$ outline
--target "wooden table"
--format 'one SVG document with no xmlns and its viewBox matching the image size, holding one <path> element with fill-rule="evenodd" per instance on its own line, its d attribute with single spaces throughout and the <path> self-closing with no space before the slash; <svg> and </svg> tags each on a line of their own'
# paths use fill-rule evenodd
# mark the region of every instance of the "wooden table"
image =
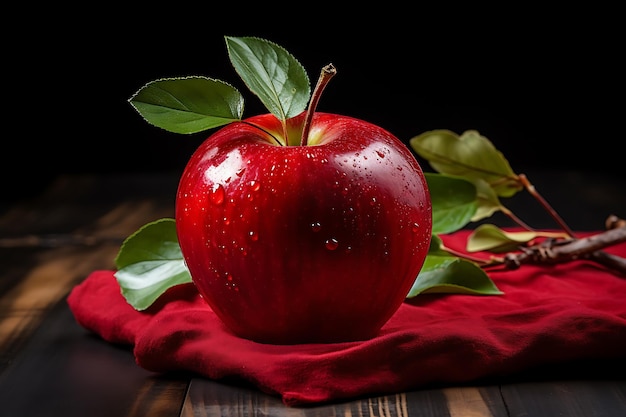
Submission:
<svg viewBox="0 0 626 417">
<path fill-rule="evenodd" d="M 572 363 L 536 369 L 502 380 L 475 381 L 475 385 L 430 387 L 398 394 L 302 408 L 286 407 L 279 399 L 260 392 L 253 387 L 211 380 L 188 374 L 157 375 L 137 367 L 129 347 L 109 344 L 77 325 L 66 303 L 67 293 L 95 269 L 114 269 L 114 258 L 123 239 L 149 221 L 173 216 L 177 173 L 152 174 L 60 176 L 42 193 L 26 200 L 0 205 L 0 406 L 1 417 L 67 416 L 152 416 L 454 416 L 562 416 L 626 416 L 626 351 L 622 360 L 606 363 L 597 361 Z M 575 230 L 600 230 L 608 214 L 626 215 L 626 182 L 621 178 L 581 173 L 548 171 L 527 174 L 540 191 Z M 514 200 L 510 204 L 517 214 L 528 213 L 527 222 L 543 228 L 554 224 L 527 199 Z"/>
</svg>

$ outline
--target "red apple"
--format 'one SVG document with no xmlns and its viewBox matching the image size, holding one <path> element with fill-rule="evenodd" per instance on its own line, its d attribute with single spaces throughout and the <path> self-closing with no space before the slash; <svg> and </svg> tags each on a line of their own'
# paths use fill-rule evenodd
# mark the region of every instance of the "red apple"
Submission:
<svg viewBox="0 0 626 417">
<path fill-rule="evenodd" d="M 181 177 L 176 199 L 176 224 L 181 250 L 193 281 L 200 293 L 218 317 L 236 335 L 259 342 L 280 344 L 351 341 L 374 337 L 403 302 L 423 264 L 430 243 L 432 220 L 430 197 L 423 173 L 416 159 L 402 142 L 383 128 L 362 120 L 341 115 L 317 112 L 313 116 L 307 146 L 282 146 L 274 139 L 283 133 L 280 121 L 272 114 L 259 115 L 223 127 L 203 142 L 191 157 Z M 294 137 L 302 132 L 305 113 L 286 121 Z"/>
</svg>

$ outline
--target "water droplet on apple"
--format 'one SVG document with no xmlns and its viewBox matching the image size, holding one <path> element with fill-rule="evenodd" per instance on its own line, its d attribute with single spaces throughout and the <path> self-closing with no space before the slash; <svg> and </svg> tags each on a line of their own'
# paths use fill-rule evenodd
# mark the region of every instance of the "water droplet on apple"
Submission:
<svg viewBox="0 0 626 417">
<path fill-rule="evenodd" d="M 377 155 L 381 158 L 384 158 L 385 157 L 385 153 L 383 151 L 379 150 L 376 151 Z"/>
<path fill-rule="evenodd" d="M 325 245 L 326 249 L 333 251 L 334 250 L 338 248 L 339 244 L 338 240 L 334 238 L 331 238 L 326 240 Z"/>
<path fill-rule="evenodd" d="M 229 290 L 239 291 L 239 289 L 237 285 L 234 281 L 232 276 L 229 272 L 227 275 L 226 286 Z"/>
<path fill-rule="evenodd" d="M 249 184 L 251 190 L 255 192 L 258 191 L 259 191 L 261 185 L 259 181 L 252 180 Z"/>
<path fill-rule="evenodd" d="M 216 205 L 220 205 L 223 204 L 225 197 L 225 191 L 224 187 L 220 184 L 214 184 L 209 197 L 211 202 Z"/>
<path fill-rule="evenodd" d="M 313 232 L 319 232 L 321 229 L 321 223 L 319 222 L 312 222 L 311 225 L 310 225 Z"/>
<path fill-rule="evenodd" d="M 253 231 L 250 231 L 248 234 L 249 237 L 251 241 L 258 241 L 258 236 L 257 232 Z"/>
<path fill-rule="evenodd" d="M 414 222 L 412 226 L 412 230 L 415 234 L 416 233 L 420 230 L 420 225 L 416 222 L 415 223 Z"/>
<path fill-rule="evenodd" d="M 246 169 L 247 168 L 243 168 L 239 169 L 236 173 L 237 176 L 241 177 L 245 171 Z"/>
</svg>

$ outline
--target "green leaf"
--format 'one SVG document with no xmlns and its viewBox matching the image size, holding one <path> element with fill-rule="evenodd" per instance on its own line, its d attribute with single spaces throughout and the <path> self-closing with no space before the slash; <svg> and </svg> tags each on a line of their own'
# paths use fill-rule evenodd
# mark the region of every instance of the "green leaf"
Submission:
<svg viewBox="0 0 626 417">
<path fill-rule="evenodd" d="M 444 234 L 453 232 L 461 228 L 469 223 L 476 212 L 477 206 L 477 195 L 476 188 L 471 182 L 464 179 L 435 173 L 425 173 L 425 177 L 427 181 L 430 193 L 432 206 L 432 215 L 433 219 L 432 234 Z"/>
<path fill-rule="evenodd" d="M 485 272 L 477 264 L 454 256 L 436 255 L 429 254 L 426 258 L 424 265 L 407 296 L 407 298 L 412 298 L 420 294 L 433 293 L 465 294 L 482 295 L 498 295 L 503 294 Z"/>
<path fill-rule="evenodd" d="M 117 269 L 115 276 L 121 288 L 122 295 L 126 298 L 127 302 L 137 310 L 143 310 L 149 307 L 162 294 L 168 289 L 176 285 L 192 282 L 181 252 L 176 233 L 175 220 L 167 218 L 146 224 L 124 241 L 115 260 Z"/>
<path fill-rule="evenodd" d="M 242 95 L 233 87 L 225 82 L 205 77 L 186 77 L 182 78 L 169 78 L 153 81 L 145 85 L 128 100 L 131 104 L 148 123 L 174 133 L 191 134 L 228 124 L 234 121 L 241 120 L 243 113 L 244 101 Z"/>
<path fill-rule="evenodd" d="M 225 38 L 230 59 L 236 71 L 250 90 L 257 95 L 266 108 L 279 119 L 284 121 L 301 113 L 305 110 L 310 98 L 311 90 L 308 76 L 303 66 L 288 52 L 280 46 L 272 42 L 255 37 L 226 37 Z"/>
<path fill-rule="evenodd" d="M 448 130 L 443 129 L 430 131 L 421 134 L 410 139 L 409 143 L 414 151 L 428 161 L 433 168 L 440 173 L 472 179 L 482 179 L 490 185 L 498 196 L 510 197 L 522 190 L 523 186 L 505 158 L 493 145 L 488 139 L 482 136 L 475 130 L 467 130 L 460 136 Z"/>
<path fill-rule="evenodd" d="M 476 186 L 477 194 L 477 202 L 478 206 L 475 215 L 470 219 L 473 223 L 492 216 L 496 212 L 502 210 L 503 206 L 500 202 L 498 197 L 493 189 L 483 179 L 477 178 L 471 182 Z"/>
<path fill-rule="evenodd" d="M 432 235 L 431 238 L 430 244 L 429 246 L 428 255 L 432 255 L 449 256 L 449 253 L 443 249 L 443 242 L 440 237 L 436 235 Z"/>
<path fill-rule="evenodd" d="M 536 232 L 530 231 L 510 232 L 506 232 L 496 226 L 489 224 L 484 224 L 479 226 L 468 236 L 466 248 L 468 252 L 489 251 L 499 253 L 506 252 L 518 249 L 520 245 L 529 242 L 540 235 Z"/>
</svg>

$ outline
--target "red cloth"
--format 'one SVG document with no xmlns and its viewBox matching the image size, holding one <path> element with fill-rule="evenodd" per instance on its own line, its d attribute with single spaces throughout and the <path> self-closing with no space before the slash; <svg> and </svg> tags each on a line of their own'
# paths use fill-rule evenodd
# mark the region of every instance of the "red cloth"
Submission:
<svg viewBox="0 0 626 417">
<path fill-rule="evenodd" d="M 376 337 L 368 341 L 330 344 L 274 345 L 257 343 L 237 337 L 227 330 L 190 284 L 173 287 L 154 305 L 144 312 L 135 311 L 122 296 L 112 270 L 96 270 L 70 292 L 67 302 L 79 324 L 110 342 L 132 345 L 135 358 L 139 366 L 154 372 L 190 371 L 214 380 L 237 377 L 252 383 L 264 392 L 280 396 L 285 404 L 294 406 L 350 399 L 367 395 L 381 395 L 415 389 L 432 384 L 455 384 L 469 382 L 485 377 L 503 376 L 540 365 L 579 359 L 625 358 L 626 354 L 626 277 L 616 275 L 600 266 L 583 260 L 555 266 L 523 266 L 517 271 L 490 272 L 490 277 L 505 294 L 490 296 L 464 295 L 420 295 L 404 303 Z M 462 250 L 467 234 L 465 230 L 442 238 L 448 247 Z M 626 243 L 606 249 L 611 253 L 626 257 Z"/>
</svg>

